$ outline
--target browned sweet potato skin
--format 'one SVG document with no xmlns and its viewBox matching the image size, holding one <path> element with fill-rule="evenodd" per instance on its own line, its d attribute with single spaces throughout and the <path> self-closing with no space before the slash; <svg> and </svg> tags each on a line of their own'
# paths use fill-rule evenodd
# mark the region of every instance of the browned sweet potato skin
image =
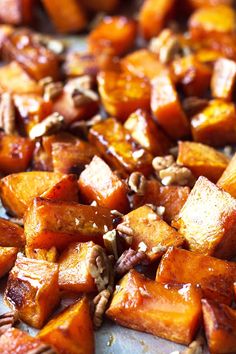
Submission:
<svg viewBox="0 0 236 354">
<path fill-rule="evenodd" d="M 179 217 L 173 224 L 186 239 L 190 250 L 207 255 L 211 255 L 220 258 L 229 259 L 235 256 L 235 247 L 236 241 L 235 234 L 236 226 L 235 222 L 236 208 L 236 201 L 227 193 L 219 188 L 204 177 L 199 177 L 186 202 L 180 212 Z"/>
<path fill-rule="evenodd" d="M 11 271 L 8 280 L 7 287 L 5 293 L 5 300 L 9 306 L 18 311 L 19 317 L 28 324 L 36 328 L 41 328 L 53 310 L 59 303 L 58 269 L 58 265 L 47 261 L 28 259 L 30 258 L 19 257 L 16 261 L 14 268 Z"/>
<path fill-rule="evenodd" d="M 13 267 L 17 256 L 18 250 L 16 247 L 0 247 L 0 277 L 2 277 L 6 274 L 7 274 L 9 270 Z"/>
<path fill-rule="evenodd" d="M 156 281 L 163 283 L 170 283 L 179 284 L 190 283 L 197 286 L 200 286 L 204 297 L 223 303 L 230 305 L 233 301 L 234 295 L 233 283 L 235 282 L 236 274 L 236 266 L 233 262 L 229 262 L 215 258 L 192 252 L 183 249 L 169 248 L 163 257 L 159 265 L 156 276 Z"/>
<path fill-rule="evenodd" d="M 0 246 L 3 247 L 12 247 L 23 248 L 25 244 L 25 237 L 23 229 L 19 226 L 8 220 L 1 218 L 0 219 Z"/>
<path fill-rule="evenodd" d="M 74 354 L 94 354 L 94 342 L 93 327 L 90 315 L 89 301 L 84 297 L 78 301 L 74 304 L 70 306 L 56 316 L 39 332 L 38 337 L 55 348 L 59 354 L 69 353 Z"/>
<path fill-rule="evenodd" d="M 200 294 L 198 290 L 193 286 L 189 284 L 177 286 L 177 285 L 162 284 L 146 278 L 134 270 L 132 270 L 121 280 L 119 289 L 114 293 L 112 301 L 106 313 L 111 319 L 122 325 L 136 330 L 143 331 L 183 344 L 189 344 L 192 340 L 197 330 L 201 314 Z"/>
<path fill-rule="evenodd" d="M 234 87 L 236 78 L 236 63 L 232 60 L 231 60 L 224 58 L 220 58 L 215 62 L 214 67 L 214 69 L 211 81 L 211 88 L 212 96 L 215 98 L 219 98 L 231 101 Z"/>
<path fill-rule="evenodd" d="M 218 186 L 223 189 L 227 192 L 232 195 L 232 197 L 236 198 L 236 187 L 235 183 L 236 169 L 236 153 L 232 158 L 230 162 L 222 175 L 217 183 Z"/>
<path fill-rule="evenodd" d="M 48 200 L 36 197 L 25 215 L 25 233 L 27 246 L 35 248 L 45 248 L 47 249 L 53 246 L 59 249 L 63 249 L 71 242 L 75 241 L 79 242 L 92 241 L 99 244 L 103 244 L 102 235 L 107 231 L 112 229 L 113 219 L 109 209 L 78 204 L 78 203 Z"/>
<path fill-rule="evenodd" d="M 236 311 L 226 305 L 217 303 L 211 300 L 202 299 L 202 304 L 204 323 L 208 346 L 211 353 L 222 354 L 236 353 Z"/>
</svg>

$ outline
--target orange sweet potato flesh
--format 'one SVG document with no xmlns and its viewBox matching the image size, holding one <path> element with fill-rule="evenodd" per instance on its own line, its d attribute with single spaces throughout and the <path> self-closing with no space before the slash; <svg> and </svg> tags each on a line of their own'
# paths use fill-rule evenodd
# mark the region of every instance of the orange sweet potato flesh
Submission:
<svg viewBox="0 0 236 354">
<path fill-rule="evenodd" d="M 85 27 L 87 23 L 86 15 L 83 8 L 78 1 L 74 0 L 61 0 L 59 7 L 57 0 L 43 0 L 42 2 L 44 7 L 56 28 L 57 31 L 61 33 L 69 33 L 79 31 Z"/>
<path fill-rule="evenodd" d="M 236 278 L 236 267 L 235 263 L 226 261 L 181 249 L 173 248 L 169 248 L 168 250 L 162 258 L 157 270 L 156 281 L 163 283 L 169 283 L 180 284 L 189 283 L 201 287 L 203 297 L 214 300 L 218 302 L 230 305 L 232 303 L 234 296 L 233 284 Z"/>
<path fill-rule="evenodd" d="M 91 162 L 81 174 L 78 182 L 80 195 L 83 201 L 90 205 L 95 199 L 98 205 L 111 209 L 115 209 L 123 213 L 129 211 L 129 204 L 127 194 L 127 188 L 125 184 L 110 168 L 99 156 L 95 156 Z"/>
<path fill-rule="evenodd" d="M 88 47 L 90 52 L 94 54 L 99 54 L 103 51 L 110 53 L 114 55 L 120 55 L 124 53 L 133 46 L 136 35 L 136 30 L 137 28 L 136 23 L 133 19 L 129 19 L 123 16 L 112 16 L 114 17 L 107 16 L 91 31 L 88 37 Z"/>
<path fill-rule="evenodd" d="M 136 77 L 129 74 L 123 73 L 105 71 L 99 73 L 98 78 L 98 87 L 102 102 L 106 111 L 107 111 L 109 115 L 113 116 L 121 120 L 121 121 L 125 121 L 129 115 L 138 109 L 150 110 L 150 93 L 151 95 L 150 85 L 147 80 Z"/>
<path fill-rule="evenodd" d="M 163 73 L 157 76 L 152 82 L 151 107 L 154 117 L 163 129 L 170 137 L 174 139 L 178 139 L 189 135 L 190 130 L 189 123 L 185 114 L 180 104 L 176 90 L 173 84 L 170 76 L 167 72 L 163 72 Z"/>
<path fill-rule="evenodd" d="M 229 162 L 229 158 L 225 155 L 210 147 L 206 145 L 194 142 L 184 141 L 180 141 L 178 144 L 178 152 L 177 163 L 181 165 L 181 164 L 189 168 L 196 177 L 203 176 L 207 177 L 211 181 L 216 183 L 226 168 Z"/>
<path fill-rule="evenodd" d="M 59 303 L 58 269 L 58 265 L 51 262 L 40 260 L 31 259 L 23 257 L 18 257 L 14 267 L 10 272 L 5 293 L 5 300 L 10 307 L 17 311 L 21 320 L 36 328 L 41 328 L 53 310 Z"/>
<path fill-rule="evenodd" d="M 224 99 L 228 101 L 231 101 L 234 88 L 236 79 L 236 63 L 232 60 L 231 60 L 224 58 L 220 58 L 215 62 L 214 69 L 211 81 L 211 88 L 212 96 L 215 98 L 219 98 Z"/>
<path fill-rule="evenodd" d="M 94 280 L 89 271 L 86 260 L 88 253 L 95 244 L 93 242 L 89 242 L 79 243 L 75 242 L 70 244 L 63 252 L 60 257 L 58 261 L 59 267 L 59 285 L 60 289 L 69 292 L 83 292 L 87 293 L 96 292 L 97 290 Z"/>
<path fill-rule="evenodd" d="M 42 260 L 55 263 L 57 260 L 57 251 L 55 247 L 51 247 L 49 250 L 43 249 L 34 249 L 30 247 L 25 247 L 25 254 L 27 258 L 29 258 L 38 260 Z"/>
<path fill-rule="evenodd" d="M 207 342 L 210 352 L 216 354 L 232 354 L 236 352 L 236 311 L 226 305 L 217 303 L 211 300 L 203 299 L 202 301 L 202 305 L 204 322 L 204 326 L 207 339 Z"/>
<path fill-rule="evenodd" d="M 186 239 L 189 249 L 193 251 L 207 255 L 211 255 L 220 258 L 229 259 L 235 256 L 236 232 L 235 234 L 236 226 L 235 218 L 236 212 L 236 202 L 234 198 L 204 177 L 199 177 L 186 202 L 180 212 L 179 217 L 173 224 Z"/>
<path fill-rule="evenodd" d="M 232 6 L 233 4 L 233 0 L 185 0 L 186 3 L 193 9 L 197 9 L 202 7 L 206 7 L 218 5 L 225 5 Z"/>
<path fill-rule="evenodd" d="M 145 39 L 149 39 L 157 35 L 163 28 L 170 17 L 175 5 L 175 0 L 145 0 L 141 8 L 139 15 L 139 25 L 142 33 Z"/>
<path fill-rule="evenodd" d="M 69 353 L 72 354 L 94 354 L 94 342 L 93 327 L 90 315 L 89 302 L 84 296 L 83 298 L 64 310 L 55 317 L 39 332 L 38 337 L 55 348 L 59 354 Z"/>
<path fill-rule="evenodd" d="M 48 200 L 40 198 L 35 198 L 31 206 L 25 215 L 25 233 L 27 246 L 34 248 L 44 248 L 48 249 L 54 246 L 58 249 L 63 249 L 71 242 L 81 242 L 92 241 L 99 244 L 103 244 L 102 235 L 107 231 L 112 229 L 112 224 L 113 220 L 109 209 L 98 207 L 89 206 L 71 202 L 57 201 Z"/>
<path fill-rule="evenodd" d="M 222 100 L 216 99 L 211 101 L 210 101 L 209 105 L 198 114 L 193 117 L 191 121 L 191 128 L 194 142 L 195 141 L 214 146 L 222 146 L 236 142 L 236 113 L 235 108 L 233 103 L 226 102 Z"/>
<path fill-rule="evenodd" d="M 15 60 L 10 63 L 5 65 L 0 68 L 0 91 L 6 91 L 17 94 L 42 94 L 42 87 L 35 80 L 31 78 L 28 74 Z"/>
<path fill-rule="evenodd" d="M 161 129 L 155 124 L 150 115 L 147 111 L 142 110 L 138 109 L 138 110 L 131 114 L 125 122 L 124 126 L 130 133 L 134 140 L 138 142 L 141 146 L 150 152 L 155 156 L 159 156 L 167 154 L 172 144 L 171 142 Z"/>
<path fill-rule="evenodd" d="M 141 242 L 145 244 L 147 248 L 145 252 L 147 254 L 151 261 L 154 261 L 162 256 L 162 255 L 169 246 L 175 246 L 177 247 L 182 245 L 185 239 L 174 229 L 170 226 L 160 217 L 148 206 L 144 204 L 144 206 L 134 210 L 127 214 L 122 218 L 122 223 L 132 229 L 132 241 L 131 248 L 137 251 Z M 154 248 L 157 247 L 157 250 Z"/>
<path fill-rule="evenodd" d="M 48 76 L 52 77 L 53 79 L 57 79 L 59 76 L 59 60 L 56 54 L 41 44 L 37 37 L 31 31 L 25 30 L 17 30 L 7 37 L 3 44 L 3 58 L 9 60 L 16 60 L 26 71 L 33 79 L 38 80 Z"/>
<path fill-rule="evenodd" d="M 25 244 L 25 237 L 23 229 L 19 226 L 8 220 L 1 218 L 0 219 L 0 246 L 3 247 L 12 247 L 23 248 Z"/>
<path fill-rule="evenodd" d="M 38 338 L 32 337 L 26 332 L 16 328 L 10 328 L 0 337 L 0 341 L 1 353 L 4 354 L 24 354 L 31 351 L 38 349 L 39 345 L 41 347 L 44 343 Z"/>
<path fill-rule="evenodd" d="M 115 291 L 111 304 L 106 313 L 109 318 L 126 327 L 145 332 L 151 333 L 157 336 L 183 344 L 189 344 L 192 340 L 197 330 L 201 314 L 200 292 L 195 287 L 189 284 L 181 285 L 176 285 L 162 284 L 146 278 L 134 270 L 132 270 L 121 280 L 119 289 Z"/>
<path fill-rule="evenodd" d="M 1 180 L 1 187 L 0 192 L 3 204 L 5 208 L 18 217 L 22 217 L 30 204 L 34 198 L 41 195 L 45 192 L 51 189 L 63 179 L 63 175 L 59 173 L 39 171 L 31 171 L 29 172 L 24 172 L 16 174 L 12 174 L 5 177 Z"/>
<path fill-rule="evenodd" d="M 14 247 L 0 247 L 0 277 L 2 277 L 7 274 L 14 265 L 14 263 L 15 263 L 18 251 L 18 248 Z"/>
<path fill-rule="evenodd" d="M 236 187 L 235 183 L 236 169 L 236 154 L 235 154 L 228 165 L 226 169 L 217 183 L 218 187 L 219 187 L 223 189 L 230 194 L 231 194 L 232 197 L 236 198 Z"/>
<path fill-rule="evenodd" d="M 30 163 L 33 154 L 35 143 L 27 138 L 14 135 L 5 135 L 2 133 L 0 133 L 0 169 L 1 173 L 5 174 L 14 173 L 25 171 L 28 167 Z"/>
<path fill-rule="evenodd" d="M 90 130 L 89 135 L 89 139 L 91 143 L 95 145 L 97 149 L 104 159 L 109 165 L 115 169 L 130 173 L 134 171 L 139 171 L 146 175 L 150 173 L 152 169 L 151 165 L 152 161 L 152 155 L 144 149 L 141 148 L 132 138 L 128 131 L 114 118 L 110 118 L 106 120 L 93 126 Z"/>
<path fill-rule="evenodd" d="M 62 177 L 60 181 L 56 183 L 50 188 L 45 191 L 41 196 L 43 198 L 55 200 L 60 200 L 67 201 L 78 202 L 78 194 L 79 192 L 77 180 L 77 176 L 72 174 L 70 175 L 66 175 Z"/>
<path fill-rule="evenodd" d="M 31 23 L 33 18 L 33 10 L 34 0 L 7 0 L 1 3 L 0 14 L 0 19 L 1 23 L 6 23 L 14 25 L 18 25 L 27 24 Z"/>
</svg>

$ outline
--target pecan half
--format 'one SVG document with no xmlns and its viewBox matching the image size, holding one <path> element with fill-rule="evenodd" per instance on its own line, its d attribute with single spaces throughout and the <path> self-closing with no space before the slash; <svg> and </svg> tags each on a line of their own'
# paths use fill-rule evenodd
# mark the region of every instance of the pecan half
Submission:
<svg viewBox="0 0 236 354">
<path fill-rule="evenodd" d="M 184 110 L 188 117 L 192 117 L 194 115 L 198 113 L 202 110 L 207 107 L 208 103 L 208 100 L 203 98 L 193 97 L 188 97 L 184 99 L 182 103 L 183 107 Z"/>
<path fill-rule="evenodd" d="M 57 353 L 52 347 L 47 344 L 39 344 L 37 347 L 27 352 L 27 354 L 57 354 Z"/>
<path fill-rule="evenodd" d="M 116 263 L 115 268 L 115 272 L 120 276 L 124 275 L 126 273 L 131 269 L 138 265 L 143 264 L 148 264 L 148 258 L 145 252 L 140 251 L 136 251 L 130 248 L 128 250 L 124 251 Z"/>
<path fill-rule="evenodd" d="M 136 194 L 141 196 L 145 194 L 146 187 L 147 183 L 147 181 L 145 177 L 142 173 L 138 172 L 132 172 L 127 181 L 129 189 Z"/>
<path fill-rule="evenodd" d="M 106 310 L 109 300 L 111 293 L 108 289 L 102 291 L 93 299 L 94 309 L 93 322 L 94 326 L 96 329 L 100 327 L 102 324 L 103 320 L 103 316 Z"/>
<path fill-rule="evenodd" d="M 0 128 L 3 129 L 6 134 L 14 134 L 16 133 L 15 114 L 15 107 L 12 95 L 10 93 L 6 92 L 1 95 L 0 112 Z"/>
<path fill-rule="evenodd" d="M 18 319 L 18 317 L 17 312 L 11 311 L 13 312 L 8 312 L 1 315 L 0 318 L 0 334 L 1 336 L 4 332 L 13 327 L 13 326 Z"/>
<path fill-rule="evenodd" d="M 50 82 L 46 84 L 44 84 L 44 99 L 47 101 L 53 100 L 60 96 L 62 94 L 63 90 L 63 86 L 62 82 Z"/>
<path fill-rule="evenodd" d="M 48 135 L 55 133 L 61 129 L 63 127 L 64 123 L 64 117 L 55 111 L 41 122 L 37 124 L 31 129 L 29 133 L 29 137 L 32 139 L 38 138 L 43 136 Z"/>
<path fill-rule="evenodd" d="M 203 354 L 204 340 L 202 336 L 199 336 L 196 340 L 191 343 L 188 348 L 183 351 L 182 354 Z"/>
</svg>

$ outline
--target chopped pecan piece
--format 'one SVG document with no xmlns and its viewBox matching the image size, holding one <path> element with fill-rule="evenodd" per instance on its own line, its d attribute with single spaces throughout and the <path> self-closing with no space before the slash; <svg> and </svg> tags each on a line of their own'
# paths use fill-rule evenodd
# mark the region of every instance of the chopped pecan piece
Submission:
<svg viewBox="0 0 236 354">
<path fill-rule="evenodd" d="M 63 90 L 63 86 L 62 82 L 50 82 L 46 84 L 44 84 L 44 99 L 47 101 L 53 100 L 60 96 L 62 94 Z"/>
<path fill-rule="evenodd" d="M 171 166 L 175 161 L 173 156 L 171 155 L 167 155 L 165 156 L 158 156 L 153 159 L 152 164 L 153 167 L 156 172 L 158 172 Z"/>
<path fill-rule="evenodd" d="M 85 75 L 77 78 L 71 79 L 70 80 L 68 83 L 68 89 L 71 95 L 75 90 L 83 91 L 86 90 L 91 90 L 93 86 L 94 82 L 94 80 L 91 76 L 87 75 Z"/>
<path fill-rule="evenodd" d="M 106 310 L 111 293 L 108 289 L 102 291 L 94 298 L 93 303 L 95 307 L 94 310 L 93 320 L 94 326 L 96 329 L 100 327 L 102 324 L 103 320 L 103 316 Z"/>
<path fill-rule="evenodd" d="M 99 98 L 97 94 L 94 91 L 90 90 L 83 90 L 75 89 L 72 94 L 73 102 L 75 107 L 80 107 L 88 105 L 93 102 L 98 102 Z"/>
<path fill-rule="evenodd" d="M 18 319 L 18 317 L 17 312 L 13 311 L 5 313 L 0 316 L 0 334 L 1 336 L 4 332 L 13 327 L 13 326 Z"/>
<path fill-rule="evenodd" d="M 7 92 L 6 92 L 1 95 L 0 112 L 0 128 L 2 128 L 6 134 L 12 135 L 11 134 L 16 134 L 15 115 L 15 108 L 13 99 L 11 94 Z"/>
<path fill-rule="evenodd" d="M 47 344 L 39 344 L 37 347 L 27 352 L 27 354 L 55 354 L 57 353 L 52 347 Z"/>
<path fill-rule="evenodd" d="M 183 354 L 201 354 L 203 353 L 204 341 L 203 337 L 199 336 L 201 337 L 199 337 L 189 345 L 190 346 L 181 353 Z"/>
<path fill-rule="evenodd" d="M 175 164 L 174 164 L 169 167 L 160 171 L 159 176 L 163 185 L 167 186 L 170 185 L 191 186 L 195 183 L 195 178 L 190 170 L 186 167 Z"/>
<path fill-rule="evenodd" d="M 148 264 L 148 259 L 146 254 L 142 251 L 134 251 L 133 249 L 129 248 L 129 249 L 123 252 L 123 253 L 118 260 L 115 266 L 115 272 L 119 275 L 121 276 L 128 272 L 131 269 L 138 265 L 143 264 Z"/>
<path fill-rule="evenodd" d="M 140 196 L 144 195 L 145 193 L 147 182 L 145 177 L 142 173 L 138 172 L 133 172 L 128 179 L 128 185 L 131 191 Z"/>
<path fill-rule="evenodd" d="M 31 139 L 33 139 L 48 135 L 55 133 L 61 129 L 63 127 L 64 123 L 64 117 L 55 111 L 54 113 L 50 115 L 41 122 L 37 124 L 30 130 L 29 135 Z"/>
<path fill-rule="evenodd" d="M 158 55 L 159 55 L 159 59 L 163 64 L 167 64 L 173 60 L 180 52 L 181 47 L 180 44 L 178 37 L 174 32 L 169 29 L 164 29 L 160 34 L 158 37 L 154 37 L 150 42 L 149 47 L 150 50 Z"/>
<path fill-rule="evenodd" d="M 116 230 L 111 230 L 113 231 L 109 231 L 103 235 L 103 239 L 105 248 L 109 251 L 108 252 L 114 255 L 115 259 L 118 259 L 117 241 L 116 239 L 117 235 L 117 234 Z"/>
<path fill-rule="evenodd" d="M 128 225 L 124 222 L 117 224 L 116 230 L 117 230 L 120 236 L 120 237 L 124 239 L 127 245 L 131 245 L 133 238 L 133 229 Z"/>
</svg>

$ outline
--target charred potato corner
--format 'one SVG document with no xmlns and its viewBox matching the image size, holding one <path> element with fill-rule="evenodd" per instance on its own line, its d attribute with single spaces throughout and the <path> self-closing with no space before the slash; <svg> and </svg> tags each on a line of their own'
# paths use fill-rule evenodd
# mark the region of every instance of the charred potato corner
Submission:
<svg viewBox="0 0 236 354">
<path fill-rule="evenodd" d="M 236 354 L 236 152 L 236 23 L 236 8 L 233 0 L 146 0 L 142 1 L 108 0 L 1 0 L 0 6 L 0 196 L 2 205 L 0 223 L 0 296 L 4 304 L 0 306 L 0 354 L 96 354 L 108 354 L 107 345 L 98 342 L 102 328 L 117 328 L 126 327 L 128 333 L 146 332 L 143 338 L 157 338 L 155 348 L 148 347 L 146 353 L 167 354 Z M 74 49 L 71 38 L 77 43 L 86 40 L 86 50 Z M 131 354 L 123 340 L 122 354 Z M 110 342 L 110 353 L 118 354 Z M 134 347 L 133 354 L 145 353 Z"/>
</svg>

